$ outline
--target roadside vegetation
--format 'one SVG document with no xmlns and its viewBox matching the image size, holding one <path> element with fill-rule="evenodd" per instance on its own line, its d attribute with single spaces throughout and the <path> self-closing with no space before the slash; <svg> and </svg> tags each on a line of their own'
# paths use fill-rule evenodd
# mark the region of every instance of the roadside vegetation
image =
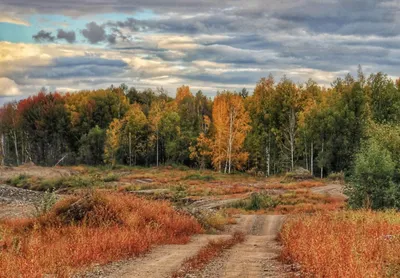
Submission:
<svg viewBox="0 0 400 278">
<path fill-rule="evenodd" d="M 58 202 L 49 211 L 45 211 L 36 218 L 1 221 L 0 226 L 0 248 L 1 252 L 0 261 L 0 277 L 42 277 L 47 275 L 59 277 L 70 277 L 79 270 L 94 264 L 102 264 L 138 255 L 147 251 L 153 246 L 163 244 L 179 244 L 186 243 L 193 234 L 202 232 L 202 228 L 192 216 L 175 211 L 168 202 L 158 202 L 142 199 L 129 195 L 118 193 L 103 194 L 96 192 L 90 192 L 83 195 L 68 197 Z"/>
<path fill-rule="evenodd" d="M 340 277 L 353 277 L 357 278 L 370 277 L 399 277 L 400 269 L 400 213 L 395 211 L 379 212 L 361 210 L 359 211 L 350 211 L 323 213 L 319 213 L 315 215 L 301 215 L 291 217 L 284 225 L 280 235 L 283 246 L 282 259 L 288 263 L 294 263 L 304 276 L 333 278 Z"/>
</svg>

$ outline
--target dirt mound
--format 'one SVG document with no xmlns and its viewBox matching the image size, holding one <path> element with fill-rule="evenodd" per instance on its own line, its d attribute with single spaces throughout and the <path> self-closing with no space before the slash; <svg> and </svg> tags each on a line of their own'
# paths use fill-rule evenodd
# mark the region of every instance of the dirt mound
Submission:
<svg viewBox="0 0 400 278">
<path fill-rule="evenodd" d="M 122 215 L 123 211 L 111 203 L 109 199 L 97 193 L 89 193 L 79 197 L 72 197 L 62 201 L 54 207 L 53 211 L 56 218 L 65 224 L 75 223 L 85 223 L 86 225 L 93 226 L 106 225 L 123 224 Z"/>
</svg>

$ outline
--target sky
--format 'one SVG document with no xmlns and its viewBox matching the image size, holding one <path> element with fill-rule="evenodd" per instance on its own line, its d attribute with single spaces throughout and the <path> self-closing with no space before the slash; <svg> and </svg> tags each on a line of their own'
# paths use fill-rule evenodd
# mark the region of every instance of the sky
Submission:
<svg viewBox="0 0 400 278">
<path fill-rule="evenodd" d="M 141 89 L 150 88 L 164 88 L 173 96 L 177 87 L 188 84 L 193 91 L 201 90 L 211 97 L 219 90 L 239 90 L 245 87 L 251 92 L 260 78 L 271 74 L 278 80 L 285 75 L 296 82 L 304 82 L 311 78 L 322 85 L 329 86 L 332 81 L 349 73 L 354 74 L 360 64 L 366 74 L 383 71 L 393 78 L 399 77 L 400 61 L 400 0 L 377 1 L 365 0 L 248 0 L 244 1 L 234 0 L 115 0 L 0 0 L 0 103 L 34 94 L 44 87 L 49 91 L 70 92 L 82 89 L 106 88 L 113 84 L 117 86 L 122 83 Z"/>
</svg>

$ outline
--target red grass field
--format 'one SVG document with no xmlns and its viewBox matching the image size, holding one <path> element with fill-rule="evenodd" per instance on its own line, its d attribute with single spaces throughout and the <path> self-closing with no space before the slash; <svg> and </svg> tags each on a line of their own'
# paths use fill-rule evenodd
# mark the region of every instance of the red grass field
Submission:
<svg viewBox="0 0 400 278">
<path fill-rule="evenodd" d="M 291 218 L 285 223 L 281 232 L 281 239 L 284 246 L 282 257 L 285 261 L 299 263 L 304 276 L 333 278 L 342 277 L 360 278 L 365 277 L 399 277 L 400 273 L 400 213 L 392 212 L 352 211 L 324 213 L 313 215 L 304 215 Z"/>
<path fill-rule="evenodd" d="M 48 213 L 40 218 L 8 221 L 0 223 L 0 277 L 42 277 L 47 274 L 59 277 L 70 277 L 75 273 L 93 264 L 102 264 L 140 254 L 146 252 L 153 246 L 161 244 L 179 244 L 186 243 L 191 235 L 203 231 L 195 219 L 190 216 L 176 212 L 167 202 L 158 202 L 146 200 L 123 194 L 112 194 L 102 195 L 95 193 L 88 197 L 71 197 L 60 202 Z M 83 216 L 81 211 L 86 211 Z"/>
</svg>

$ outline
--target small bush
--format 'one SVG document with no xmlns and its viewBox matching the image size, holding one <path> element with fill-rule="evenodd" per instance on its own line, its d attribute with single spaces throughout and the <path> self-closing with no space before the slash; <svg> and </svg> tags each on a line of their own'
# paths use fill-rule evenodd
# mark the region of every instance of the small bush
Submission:
<svg viewBox="0 0 400 278">
<path fill-rule="evenodd" d="M 34 204 L 35 210 L 34 216 L 38 217 L 45 214 L 50 211 L 57 201 L 57 198 L 54 192 L 51 192 L 47 190 L 44 194 L 40 201 Z"/>
<path fill-rule="evenodd" d="M 250 198 L 238 201 L 230 205 L 232 207 L 237 208 L 241 208 L 247 210 L 255 210 L 268 209 L 272 209 L 276 207 L 279 203 L 278 201 L 267 194 L 263 193 L 254 193 L 252 194 L 251 194 Z"/>
<path fill-rule="evenodd" d="M 16 187 L 25 188 L 29 187 L 29 180 L 30 176 L 23 174 L 21 174 L 17 176 L 9 179 L 5 182 L 8 184 Z"/>
<path fill-rule="evenodd" d="M 187 180 L 194 180 L 211 181 L 216 179 L 213 176 L 209 175 L 193 174 L 189 175 L 184 178 Z"/>
<path fill-rule="evenodd" d="M 233 224 L 234 220 L 225 213 L 221 211 L 217 211 L 200 209 L 195 209 L 191 211 L 189 211 L 190 214 L 194 216 L 204 229 L 208 232 L 212 233 L 216 231 L 220 231 L 224 230 L 225 226 L 228 224 Z"/>
<path fill-rule="evenodd" d="M 330 173 L 327 178 L 332 181 L 343 182 L 345 181 L 345 177 L 344 172 L 332 172 L 334 173 Z"/>
<path fill-rule="evenodd" d="M 303 168 L 297 168 L 295 171 L 286 173 L 283 181 L 285 182 L 298 181 L 306 180 L 314 178 L 309 171 Z"/>
<path fill-rule="evenodd" d="M 104 183 L 105 182 L 108 182 L 119 181 L 120 177 L 118 175 L 112 174 L 108 174 L 107 176 L 103 178 Z"/>
</svg>

